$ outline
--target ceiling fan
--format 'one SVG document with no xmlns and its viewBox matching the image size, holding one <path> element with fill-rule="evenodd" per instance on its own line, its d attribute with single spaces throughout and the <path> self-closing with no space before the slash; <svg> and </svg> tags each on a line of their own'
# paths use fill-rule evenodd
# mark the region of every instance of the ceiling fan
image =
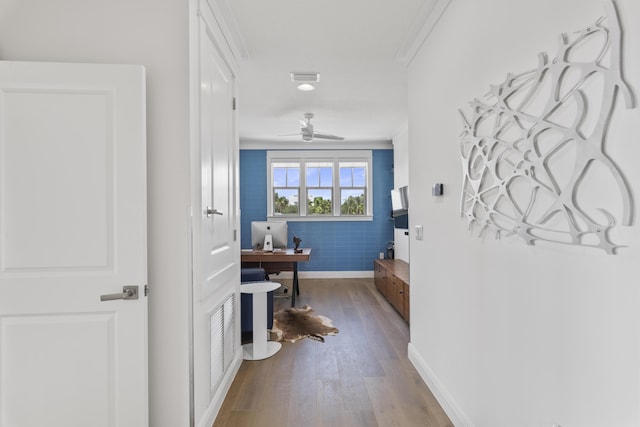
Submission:
<svg viewBox="0 0 640 427">
<path fill-rule="evenodd" d="M 309 142 L 314 140 L 316 138 L 320 139 L 339 140 L 344 140 L 344 137 L 323 133 L 315 132 L 310 120 L 314 117 L 314 113 L 304 113 L 305 120 L 299 120 L 300 126 L 300 131 L 299 135 L 303 135 L 302 136 L 303 141 Z"/>
</svg>

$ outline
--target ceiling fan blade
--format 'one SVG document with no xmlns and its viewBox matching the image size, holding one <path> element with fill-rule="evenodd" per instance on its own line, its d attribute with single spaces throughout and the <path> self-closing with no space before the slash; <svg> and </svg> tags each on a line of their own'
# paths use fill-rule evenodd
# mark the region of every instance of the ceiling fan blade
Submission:
<svg viewBox="0 0 640 427">
<path fill-rule="evenodd" d="M 322 139 L 339 140 L 344 140 L 344 137 L 328 134 L 323 133 L 313 132 L 313 137 L 316 138 Z"/>
</svg>

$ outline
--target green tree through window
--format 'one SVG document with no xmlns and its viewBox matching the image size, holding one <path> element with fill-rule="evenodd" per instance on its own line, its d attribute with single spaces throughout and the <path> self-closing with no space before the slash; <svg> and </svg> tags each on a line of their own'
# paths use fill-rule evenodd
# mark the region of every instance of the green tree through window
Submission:
<svg viewBox="0 0 640 427">
<path fill-rule="evenodd" d="M 288 214 L 298 214 L 298 205 L 296 204 L 290 203 L 290 199 L 285 196 L 279 196 L 278 192 L 275 192 L 274 197 L 274 212 L 277 214 L 287 215 Z"/>
<path fill-rule="evenodd" d="M 332 212 L 332 204 L 331 200 L 328 200 L 321 197 L 315 197 L 313 200 L 309 201 L 308 209 L 308 213 L 314 215 L 330 215 Z"/>
<path fill-rule="evenodd" d="M 356 196 L 350 196 L 342 203 L 341 208 L 341 215 L 363 215 L 365 211 L 365 199 L 363 194 Z"/>
</svg>

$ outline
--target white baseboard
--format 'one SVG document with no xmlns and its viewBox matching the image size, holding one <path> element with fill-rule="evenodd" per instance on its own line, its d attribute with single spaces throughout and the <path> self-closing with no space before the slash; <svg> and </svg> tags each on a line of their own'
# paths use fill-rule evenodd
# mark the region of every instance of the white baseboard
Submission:
<svg viewBox="0 0 640 427">
<path fill-rule="evenodd" d="M 300 279 L 309 278 L 317 279 L 348 278 L 374 278 L 374 272 L 372 271 L 301 271 L 298 273 Z M 271 276 L 271 280 L 277 281 L 278 278 L 291 279 L 293 274 L 292 272 L 281 272 L 280 274 Z"/>
<path fill-rule="evenodd" d="M 437 400 L 452 422 L 455 427 L 474 427 L 474 425 L 447 391 L 435 374 L 429 367 L 423 358 L 416 350 L 412 343 L 408 343 L 408 357 Z"/>
<path fill-rule="evenodd" d="M 208 427 L 212 426 L 220 410 L 226 396 L 237 373 L 243 360 L 243 350 L 240 345 L 236 350 L 236 355 L 230 366 L 217 389 L 211 403 L 201 418 L 196 424 L 199 427 Z"/>
</svg>

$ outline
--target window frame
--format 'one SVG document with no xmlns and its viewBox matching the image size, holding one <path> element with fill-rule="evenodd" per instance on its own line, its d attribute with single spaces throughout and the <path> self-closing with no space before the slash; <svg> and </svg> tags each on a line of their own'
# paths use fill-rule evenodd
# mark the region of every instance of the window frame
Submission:
<svg viewBox="0 0 640 427">
<path fill-rule="evenodd" d="M 289 151 L 267 150 L 267 219 L 294 221 L 373 221 L 373 183 L 372 150 L 293 150 Z M 274 207 L 273 164 L 278 163 L 298 163 L 300 170 L 299 200 L 304 194 L 305 201 L 298 200 L 298 214 L 286 215 L 274 214 Z M 308 204 L 307 197 L 308 188 L 306 184 L 306 163 L 328 162 L 333 164 L 332 189 L 332 215 L 308 214 L 307 209 Z M 340 187 L 340 163 L 364 163 L 366 176 L 364 189 L 365 197 L 365 213 L 361 215 L 341 215 L 341 190 L 346 187 Z"/>
</svg>

